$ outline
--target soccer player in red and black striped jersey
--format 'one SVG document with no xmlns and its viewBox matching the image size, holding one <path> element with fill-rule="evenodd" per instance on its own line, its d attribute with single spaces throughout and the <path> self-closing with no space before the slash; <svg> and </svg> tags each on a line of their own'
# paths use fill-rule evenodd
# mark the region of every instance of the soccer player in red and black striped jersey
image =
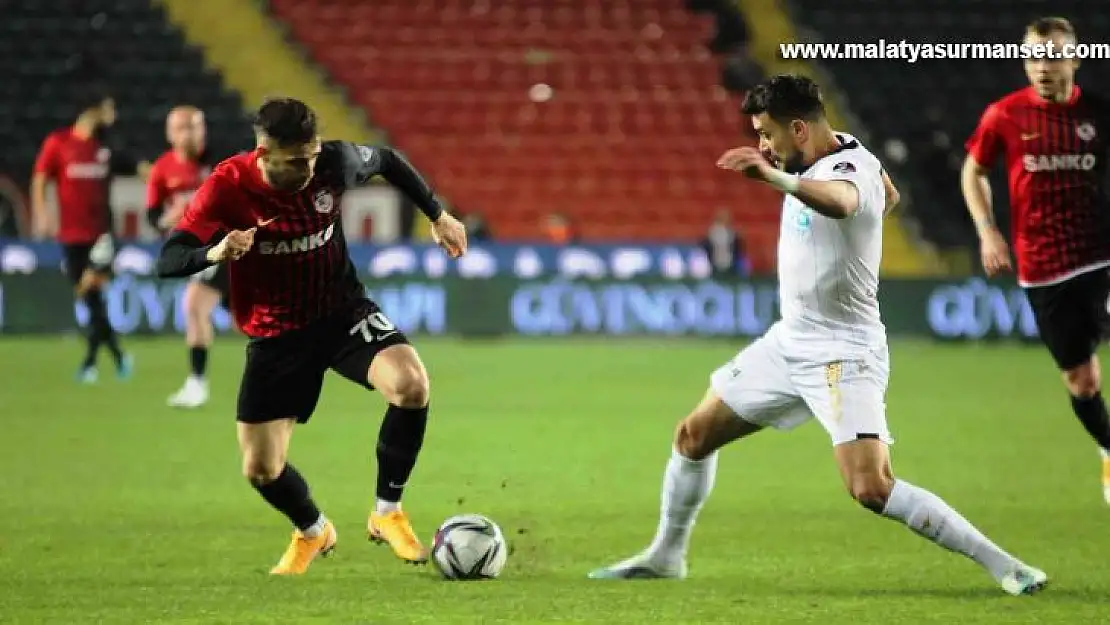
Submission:
<svg viewBox="0 0 1110 625">
<path fill-rule="evenodd" d="M 1079 61 L 1072 58 L 1029 58 L 1024 65 L 1031 85 L 1008 95 L 988 106 L 973 136 L 967 142 L 968 155 L 962 171 L 961 188 L 980 237 L 982 262 L 989 276 L 1011 268 L 1009 248 L 993 217 L 988 172 L 1001 157 L 1005 160 L 1009 184 L 1013 238 L 1018 281 L 1026 292 L 1042 338 L 1063 375 L 1075 414 L 1102 450 L 1104 498 L 1110 504 L 1110 420 L 1102 395 L 1097 348 L 1110 328 L 1110 198 L 1107 187 L 1110 158 L 1110 101 L 1080 88 L 1074 80 Z M 1064 18 L 1040 18 L 1028 26 L 1024 42 L 1045 49 L 1050 42 L 1056 54 L 1077 41 L 1074 27 Z"/>
<path fill-rule="evenodd" d="M 159 276 L 174 277 L 193 274 L 217 263 L 228 263 L 232 312 L 241 330 L 250 337 L 238 401 L 237 421 L 244 473 L 264 499 L 289 518 L 295 528 L 291 545 L 271 572 L 280 575 L 304 573 L 317 555 L 328 553 L 336 543 L 336 530 L 312 501 L 306 481 L 285 459 L 294 424 L 307 422 L 314 410 L 328 369 L 368 389 L 377 389 L 389 402 L 377 444 L 378 476 L 375 503 L 367 524 L 370 539 L 388 543 L 399 557 L 410 562 L 426 562 L 427 555 L 399 504 L 423 441 L 428 416 L 429 383 L 423 363 L 405 336 L 366 295 L 349 255 L 342 230 L 341 203 L 344 192 L 380 175 L 407 195 L 431 221 L 434 238 L 454 258 L 466 253 L 465 227 L 444 211 L 424 179 L 399 153 L 387 147 L 358 145 L 341 141 L 320 141 L 315 113 L 299 100 L 284 98 L 266 101 L 255 115 L 256 150 L 224 160 L 194 195 L 183 217 L 165 243 L 157 263 Z M 213 240 L 221 229 L 227 236 Z"/>
<path fill-rule="evenodd" d="M 206 126 L 203 112 L 194 106 L 180 105 L 170 110 L 166 120 L 166 135 L 171 148 L 153 163 L 147 182 L 147 217 L 151 226 L 163 233 L 168 232 L 182 217 L 189 200 L 212 170 L 206 159 Z M 211 315 L 216 306 L 227 297 L 227 272 L 224 264 L 218 264 L 193 276 L 185 289 L 183 300 L 185 311 L 185 338 L 189 354 L 190 372 L 181 388 L 167 399 L 168 405 L 179 408 L 196 408 L 206 403 L 209 397 L 207 376 L 208 352 L 214 337 Z"/>
<path fill-rule="evenodd" d="M 116 247 L 111 234 L 109 195 L 112 174 L 135 173 L 137 165 L 132 159 L 110 149 L 99 140 L 100 132 L 116 123 L 115 99 L 94 89 L 80 105 L 80 112 L 73 125 L 51 132 L 43 143 L 35 163 L 31 187 L 31 199 L 35 236 L 42 238 L 54 236 L 63 248 L 65 272 L 74 285 L 76 296 L 83 300 L 89 312 L 86 352 L 76 377 L 83 383 L 94 383 L 98 377 L 96 364 L 100 346 L 106 346 L 113 356 L 119 377 L 129 377 L 132 367 L 132 358 L 121 349 L 118 337 L 110 322 L 102 292 L 110 277 Z M 56 184 L 58 214 L 53 216 L 46 204 L 47 184 L 52 181 Z"/>
</svg>

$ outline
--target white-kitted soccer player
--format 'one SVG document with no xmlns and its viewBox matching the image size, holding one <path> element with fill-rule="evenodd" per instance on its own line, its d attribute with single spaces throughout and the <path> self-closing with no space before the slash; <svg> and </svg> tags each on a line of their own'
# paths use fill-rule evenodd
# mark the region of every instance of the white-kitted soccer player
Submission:
<svg viewBox="0 0 1110 625">
<path fill-rule="evenodd" d="M 984 567 L 1008 594 L 1030 594 L 1046 585 L 1047 575 L 1004 552 L 937 495 L 893 476 L 887 448 L 892 442 L 885 415 L 885 397 L 889 372 L 888 346 L 877 300 L 884 214 L 899 200 L 878 159 L 854 138 L 830 128 L 816 83 L 804 77 L 780 74 L 747 93 L 743 106 L 760 138 L 760 151 L 748 146 L 727 151 L 717 166 L 742 173 L 785 192 L 778 250 L 778 271 L 782 317 L 768 332 L 711 375 L 709 389 L 701 403 L 678 425 L 672 454 L 663 479 L 661 516 L 654 542 L 639 555 L 589 574 L 596 579 L 681 578 L 687 575 L 686 553 L 695 518 L 713 486 L 719 447 L 769 427 L 787 430 L 815 417 L 830 435 L 843 481 L 854 499 L 873 512 L 901 523 L 940 546 L 965 555 Z"/>
</svg>

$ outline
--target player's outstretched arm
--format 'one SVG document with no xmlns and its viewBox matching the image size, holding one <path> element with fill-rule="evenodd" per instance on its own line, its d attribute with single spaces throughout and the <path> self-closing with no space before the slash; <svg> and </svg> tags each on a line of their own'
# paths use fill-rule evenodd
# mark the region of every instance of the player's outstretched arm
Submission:
<svg viewBox="0 0 1110 625">
<path fill-rule="evenodd" d="M 214 244 L 204 244 L 195 233 L 185 230 L 175 230 L 166 241 L 156 262 L 156 272 L 161 277 L 183 277 L 195 274 L 217 263 L 240 259 L 249 252 L 252 247 L 257 227 L 253 227 L 247 230 L 234 230 Z M 264 225 L 273 219 L 258 224 Z"/>
<path fill-rule="evenodd" d="M 344 142 L 342 146 L 345 174 L 350 185 L 363 185 L 376 175 L 380 175 L 393 186 L 399 189 L 414 202 L 431 222 L 433 239 L 453 258 L 458 258 L 467 252 L 467 240 L 465 228 L 457 219 L 445 212 L 431 188 L 420 173 L 398 152 L 387 146 L 365 146 Z"/>
<path fill-rule="evenodd" d="M 766 183 L 785 193 L 793 195 L 815 211 L 823 216 L 835 219 L 845 219 L 855 214 L 859 206 L 860 199 L 859 191 L 854 184 L 845 180 L 820 180 L 802 179 L 773 167 L 759 151 L 751 147 L 742 147 L 727 151 L 718 161 L 718 167 L 742 172 L 749 177 Z"/>
<path fill-rule="evenodd" d="M 342 142 L 344 167 L 347 180 L 351 186 L 359 186 L 367 184 L 373 177 L 379 175 L 410 198 L 431 221 L 435 222 L 443 213 L 443 209 L 430 186 L 419 172 L 397 151 L 387 146 L 368 146 Z"/>
<path fill-rule="evenodd" d="M 194 233 L 180 230 L 174 230 L 164 243 L 155 264 L 155 270 L 158 276 L 163 278 L 186 277 L 204 270 L 217 262 L 215 258 L 209 257 L 216 246 L 204 244 Z"/>
<path fill-rule="evenodd" d="M 790 176 L 797 184 L 796 190 L 788 192 L 795 196 L 807 206 L 823 216 L 835 219 L 846 219 L 853 216 L 857 212 L 859 205 L 859 192 L 856 186 L 849 182 L 841 180 L 832 180 L 828 181 L 805 179 Z M 784 172 L 774 170 L 780 174 L 787 176 Z"/>
</svg>

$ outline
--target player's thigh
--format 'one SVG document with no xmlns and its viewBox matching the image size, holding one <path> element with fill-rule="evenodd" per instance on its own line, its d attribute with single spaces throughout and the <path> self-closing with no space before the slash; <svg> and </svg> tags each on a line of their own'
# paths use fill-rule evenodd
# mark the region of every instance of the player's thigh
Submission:
<svg viewBox="0 0 1110 625">
<path fill-rule="evenodd" d="M 330 367 L 343 377 L 368 389 L 377 389 L 390 402 L 398 405 L 423 404 L 427 402 L 428 378 L 425 366 L 406 337 L 373 302 L 366 301 L 353 310 L 351 314 L 340 317 L 333 330 Z"/>
<path fill-rule="evenodd" d="M 791 375 L 808 408 L 828 433 L 834 445 L 838 446 L 858 440 L 875 440 L 887 445 L 894 443 L 887 421 L 885 398 L 889 379 L 889 357 L 886 347 L 871 351 L 866 351 L 858 356 L 840 361 L 823 363 L 796 363 L 791 366 Z"/>
<path fill-rule="evenodd" d="M 788 371 L 780 343 L 774 333 L 768 333 L 741 351 L 737 356 L 714 371 L 710 377 L 710 391 L 739 418 L 752 425 L 787 430 L 795 427 L 811 418 L 794 386 Z"/>
<path fill-rule="evenodd" d="M 1103 315 L 1095 307 L 1106 307 L 1105 295 L 1100 296 L 1101 302 L 1092 301 L 1097 297 L 1091 292 L 1091 283 L 1081 276 L 1060 284 L 1028 288 L 1026 293 L 1037 324 L 1039 337 L 1050 353 L 1059 370 L 1066 372 L 1080 367 L 1089 362 L 1096 351 L 1102 335 Z"/>
<path fill-rule="evenodd" d="M 299 330 L 275 338 L 253 339 L 248 342 L 246 360 L 238 397 L 237 420 L 242 423 L 263 423 L 291 418 L 300 423 L 306 423 L 313 413 L 319 398 L 327 365 L 321 358 L 317 346 L 318 337 L 308 330 Z"/>
<path fill-rule="evenodd" d="M 285 466 L 290 441 L 296 420 L 292 417 L 257 423 L 237 422 L 237 435 L 241 453 L 243 474 L 249 479 L 265 483 L 277 478 Z"/>
<path fill-rule="evenodd" d="M 187 284 L 184 295 L 184 303 L 187 313 L 192 317 L 206 318 L 219 303 L 221 299 L 221 292 L 213 287 L 210 282 L 202 277 L 195 277 Z"/>
</svg>

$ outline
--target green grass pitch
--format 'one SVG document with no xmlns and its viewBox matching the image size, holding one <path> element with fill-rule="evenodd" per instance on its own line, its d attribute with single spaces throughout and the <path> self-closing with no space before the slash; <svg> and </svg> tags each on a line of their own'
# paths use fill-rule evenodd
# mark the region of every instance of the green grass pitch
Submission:
<svg viewBox="0 0 1110 625">
<path fill-rule="evenodd" d="M 425 539 L 447 515 L 464 512 L 485 513 L 502 525 L 514 549 L 502 580 L 479 583 L 440 582 L 430 569 L 406 566 L 366 541 L 363 528 L 374 485 L 373 450 L 383 405 L 379 398 L 331 376 L 313 421 L 296 432 L 290 457 L 313 484 L 315 497 L 340 530 L 338 552 L 297 579 L 272 579 L 265 574 L 287 544 L 290 529 L 240 478 L 232 414 L 242 359 L 242 339 L 220 340 L 212 357 L 213 403 L 196 412 L 172 411 L 163 402 L 182 380 L 187 355 L 177 339 L 129 340 L 137 359 L 136 378 L 124 384 L 105 374 L 97 387 L 79 388 L 71 379 L 80 347 L 76 339 L 3 339 L 0 349 L 0 623 L 540 623 L 1105 623 L 1110 605 L 1110 511 L 1100 498 L 1098 454 L 1074 418 L 1047 354 L 1036 348 L 895 343 L 889 403 L 896 473 L 943 496 L 1003 547 L 1050 573 L 1050 588 L 1035 597 L 1009 598 L 978 567 L 851 503 L 838 480 L 826 434 L 813 422 L 791 433 L 765 432 L 723 451 L 717 485 L 694 534 L 690 578 L 683 582 L 597 582 L 584 579 L 589 569 L 631 554 L 647 543 L 655 527 L 660 479 L 674 424 L 700 397 L 710 371 L 739 347 L 730 341 L 590 340 L 474 342 L 416 339 L 432 376 L 433 410 L 427 442 L 404 503 Z"/>
</svg>

